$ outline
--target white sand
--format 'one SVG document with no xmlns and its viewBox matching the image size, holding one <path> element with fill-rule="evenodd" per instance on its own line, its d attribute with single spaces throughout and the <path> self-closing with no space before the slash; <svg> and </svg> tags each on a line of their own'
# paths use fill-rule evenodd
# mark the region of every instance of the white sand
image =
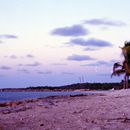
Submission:
<svg viewBox="0 0 130 130">
<path fill-rule="evenodd" d="M 41 99 L 34 101 L 18 103 L 12 103 L 9 105 L 5 107 L 0 107 L 0 130 L 130 130 L 130 91 L 129 89 L 127 90 L 121 90 L 109 91 L 103 95 L 81 96 L 69 97 L 71 96 L 60 97 Z"/>
</svg>

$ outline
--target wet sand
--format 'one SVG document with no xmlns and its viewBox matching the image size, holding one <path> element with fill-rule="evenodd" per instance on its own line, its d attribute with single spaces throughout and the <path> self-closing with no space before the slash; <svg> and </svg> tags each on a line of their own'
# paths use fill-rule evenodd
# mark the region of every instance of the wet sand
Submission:
<svg viewBox="0 0 130 130">
<path fill-rule="evenodd" d="M 86 96 L 82 95 L 76 96 L 68 96 L 52 97 L 40 99 L 36 99 L 16 102 L 5 103 L 5 104 L 1 103 L 0 106 L 0 130 L 130 130 L 130 90 L 118 90 L 114 91 L 108 91 L 107 93 L 103 94 L 86 95 Z"/>
</svg>

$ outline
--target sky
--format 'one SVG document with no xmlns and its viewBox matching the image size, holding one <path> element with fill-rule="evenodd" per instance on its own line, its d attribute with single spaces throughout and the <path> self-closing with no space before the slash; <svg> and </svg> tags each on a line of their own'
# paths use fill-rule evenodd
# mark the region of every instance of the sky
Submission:
<svg viewBox="0 0 130 130">
<path fill-rule="evenodd" d="M 130 40 L 130 23 L 129 25 L 130 17 L 129 18 L 130 7 L 129 9 L 130 1 L 128 0 L 66 0 L 0 0 L 0 49 L 1 47 L 0 56 L 0 88 L 16 88 L 34 86 L 57 86 L 70 84 L 82 82 L 120 82 L 123 77 L 115 77 L 111 78 L 112 69 L 114 62 L 120 62 L 124 59 L 121 55 L 121 51 L 120 47 L 124 46 L 124 42 Z"/>
</svg>

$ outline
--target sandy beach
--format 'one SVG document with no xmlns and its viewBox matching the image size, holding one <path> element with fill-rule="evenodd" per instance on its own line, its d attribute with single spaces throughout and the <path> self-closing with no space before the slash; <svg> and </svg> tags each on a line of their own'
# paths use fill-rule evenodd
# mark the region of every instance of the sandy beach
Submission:
<svg viewBox="0 0 130 130">
<path fill-rule="evenodd" d="M 126 90 L 120 90 L 108 91 L 107 93 L 101 94 L 88 95 L 84 96 L 85 95 L 73 96 L 68 96 L 52 97 L 40 99 L 36 99 L 23 101 L 13 102 L 3 104 L 2 102 L 0 105 L 0 130 L 130 130 L 130 89 Z"/>
</svg>

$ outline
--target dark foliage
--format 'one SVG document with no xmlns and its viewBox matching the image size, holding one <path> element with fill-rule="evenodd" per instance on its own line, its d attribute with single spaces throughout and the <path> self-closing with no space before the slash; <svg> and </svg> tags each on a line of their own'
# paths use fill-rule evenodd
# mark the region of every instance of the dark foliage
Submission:
<svg viewBox="0 0 130 130">
<path fill-rule="evenodd" d="M 125 47 L 126 47 L 130 46 L 130 41 L 126 41 L 125 43 Z"/>
<path fill-rule="evenodd" d="M 53 86 L 54 87 L 50 86 L 40 86 L 34 87 L 32 86 L 27 88 L 27 89 L 38 90 L 47 90 L 45 89 L 50 90 L 72 90 L 79 89 L 94 90 L 105 90 L 114 89 L 112 88 L 117 89 L 122 89 L 122 85 L 123 87 L 122 83 L 76 83 L 78 84 L 74 84 L 62 86 L 57 87 Z"/>
</svg>

